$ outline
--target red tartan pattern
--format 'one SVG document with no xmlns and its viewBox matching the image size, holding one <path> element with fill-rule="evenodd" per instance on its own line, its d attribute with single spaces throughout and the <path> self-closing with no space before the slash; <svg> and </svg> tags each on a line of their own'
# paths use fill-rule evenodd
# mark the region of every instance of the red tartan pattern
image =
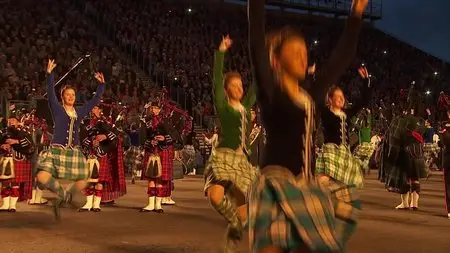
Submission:
<svg viewBox="0 0 450 253">
<path fill-rule="evenodd" d="M 31 197 L 33 181 L 32 172 L 32 162 L 28 160 L 22 161 L 18 161 L 14 160 L 14 168 L 15 178 L 10 179 L 6 180 L 0 180 L 0 181 L 4 187 L 5 186 L 11 184 L 15 185 L 19 184 L 21 185 L 20 190 L 20 195 L 19 199 L 20 201 L 28 199 L 32 198 Z"/>
<path fill-rule="evenodd" d="M 123 145 L 122 147 L 123 140 L 120 136 L 119 139 L 117 148 L 117 152 L 111 153 L 113 154 L 108 154 L 109 160 L 111 163 L 111 171 L 110 175 L 112 176 L 112 180 L 110 182 L 103 185 L 102 201 L 109 201 L 114 200 L 126 194 L 127 192 L 126 186 L 125 167 L 124 169 Z"/>
<path fill-rule="evenodd" d="M 97 158 L 99 162 L 100 167 L 99 168 L 99 179 L 98 177 L 99 182 L 107 183 L 112 181 L 113 179 L 111 171 L 112 171 L 113 160 L 113 156 L 112 156 L 109 154 L 106 155 L 102 157 L 98 158 Z"/>
<path fill-rule="evenodd" d="M 143 164 L 144 168 L 144 172 L 145 172 L 148 160 L 151 154 L 159 154 L 161 161 L 162 170 L 161 172 L 161 176 L 158 180 L 168 181 L 172 180 L 172 168 L 174 156 L 174 149 L 172 145 L 170 145 L 167 149 L 163 150 L 159 149 L 160 148 L 155 147 L 153 152 L 145 151 L 144 158 L 144 162 Z M 142 173 L 142 179 L 148 179 L 145 174 L 146 173 Z"/>
</svg>

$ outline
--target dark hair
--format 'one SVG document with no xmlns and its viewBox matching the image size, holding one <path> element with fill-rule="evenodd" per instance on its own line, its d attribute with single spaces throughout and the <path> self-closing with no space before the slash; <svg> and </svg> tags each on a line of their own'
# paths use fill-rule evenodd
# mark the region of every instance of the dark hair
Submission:
<svg viewBox="0 0 450 253">
<path fill-rule="evenodd" d="M 336 85 L 332 85 L 328 90 L 325 98 L 325 103 L 328 104 L 328 100 L 331 99 L 334 94 L 337 90 L 341 90 L 342 92 L 342 88 L 340 88 L 340 87 Z"/>
<path fill-rule="evenodd" d="M 228 85 L 231 80 L 231 79 L 238 78 L 236 79 L 241 79 L 242 81 L 242 77 L 240 73 L 235 71 L 229 71 L 231 72 L 227 72 L 224 76 L 224 86 L 226 89 Z"/>
<path fill-rule="evenodd" d="M 279 56 L 279 55 L 284 44 L 289 40 L 293 38 L 299 38 L 304 39 L 304 37 L 302 33 L 293 29 L 293 28 L 287 26 L 280 29 L 270 32 L 266 37 L 266 44 L 269 50 L 269 54 Z"/>
<path fill-rule="evenodd" d="M 61 96 L 62 98 L 65 91 L 70 89 L 74 90 L 75 94 L 76 92 L 76 88 L 74 86 L 70 85 L 66 85 L 62 87 L 60 92 L 61 94 Z"/>
</svg>

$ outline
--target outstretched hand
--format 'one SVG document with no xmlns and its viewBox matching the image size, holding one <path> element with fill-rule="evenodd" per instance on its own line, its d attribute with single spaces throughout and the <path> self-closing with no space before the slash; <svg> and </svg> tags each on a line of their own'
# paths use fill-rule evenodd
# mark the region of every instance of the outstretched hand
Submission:
<svg viewBox="0 0 450 253">
<path fill-rule="evenodd" d="M 94 74 L 96 80 L 102 84 L 106 83 L 105 82 L 103 74 L 104 73 L 96 72 L 95 75 Z"/>
<path fill-rule="evenodd" d="M 358 70 L 359 74 L 361 77 L 361 78 L 366 79 L 368 79 L 370 76 L 368 71 L 366 67 L 362 66 L 364 67 L 360 67 Z"/>
<path fill-rule="evenodd" d="M 219 51 L 222 52 L 226 52 L 231 46 L 233 42 L 231 39 L 229 35 L 227 35 L 223 37 L 219 47 Z"/>
<path fill-rule="evenodd" d="M 52 73 L 52 72 L 56 66 L 55 60 L 51 59 L 48 60 L 47 68 L 47 72 L 48 74 Z"/>
</svg>

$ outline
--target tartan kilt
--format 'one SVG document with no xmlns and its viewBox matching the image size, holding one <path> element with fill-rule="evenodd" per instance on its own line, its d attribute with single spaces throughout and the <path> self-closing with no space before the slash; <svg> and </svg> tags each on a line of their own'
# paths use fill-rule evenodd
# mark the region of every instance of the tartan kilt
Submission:
<svg viewBox="0 0 450 253">
<path fill-rule="evenodd" d="M 314 181 L 303 178 L 297 178 L 286 168 L 271 165 L 264 168 L 261 175 L 254 183 L 250 192 L 249 205 L 249 236 L 252 252 L 259 252 L 260 249 L 273 245 L 289 252 L 306 246 L 312 252 L 342 252 L 349 237 L 356 230 L 356 211 L 357 201 L 353 201 L 352 195 L 347 186 L 334 187 L 338 184 L 327 187 Z"/>
<path fill-rule="evenodd" d="M 424 143 L 423 146 L 423 152 L 425 157 L 428 158 L 432 158 L 433 156 L 437 157 L 440 151 L 438 144 L 432 143 Z"/>
<path fill-rule="evenodd" d="M 89 168 L 85 157 L 79 148 L 67 148 L 57 145 L 53 145 L 49 150 L 43 151 L 40 155 L 38 159 L 38 171 L 45 171 L 51 173 L 53 177 L 60 179 L 64 179 L 73 181 L 87 179 L 89 176 Z"/>
<path fill-rule="evenodd" d="M 428 167 L 426 166 L 425 161 L 420 144 L 412 144 L 402 149 L 401 148 L 396 160 L 387 159 L 386 163 L 385 170 L 386 182 L 386 188 L 390 188 L 397 191 L 409 186 L 408 179 L 412 178 L 415 179 L 427 178 L 429 173 Z"/>
<path fill-rule="evenodd" d="M 236 187 L 246 198 L 251 186 L 258 174 L 258 170 L 250 164 L 246 155 L 242 153 L 242 154 L 230 149 L 224 148 L 219 148 L 211 155 L 204 172 L 204 178 L 205 182 L 204 191 L 206 194 L 209 187 L 213 185 L 221 185 L 229 189 L 229 187 Z"/>
<path fill-rule="evenodd" d="M 133 166 L 137 169 L 141 169 L 144 157 L 144 150 L 140 147 L 135 146 L 131 146 L 125 153 L 124 155 L 125 157 L 125 163 L 130 170 Z"/>
<path fill-rule="evenodd" d="M 111 180 L 107 182 L 104 186 L 102 193 L 102 201 L 109 201 L 117 199 L 127 193 L 126 184 L 126 180 L 124 164 L 124 159 L 123 155 L 124 155 L 122 143 L 124 139 L 120 138 L 117 146 L 117 150 L 113 151 L 114 152 L 108 154 L 108 158 L 111 166 L 110 174 L 111 176 Z"/>
<path fill-rule="evenodd" d="M 111 182 L 112 180 L 112 168 L 113 166 L 112 161 L 110 155 L 106 155 L 102 157 L 97 157 L 98 160 L 100 165 L 99 168 L 99 179 L 98 177 L 99 182 Z"/>
<path fill-rule="evenodd" d="M 361 167 L 362 164 L 360 160 L 354 157 L 346 146 L 342 145 L 339 146 L 335 144 L 331 143 L 327 143 L 322 146 L 322 151 L 317 157 L 315 167 L 315 174 L 318 175 L 322 174 L 327 175 L 337 181 L 345 184 L 350 186 L 363 187 L 363 177 Z"/>
<path fill-rule="evenodd" d="M 11 183 L 15 184 L 28 183 L 32 183 L 33 176 L 32 175 L 32 162 L 29 160 L 17 161 L 19 160 L 14 160 L 14 171 L 15 177 L 13 178 L 4 180 L 0 180 L 3 184 L 7 184 Z"/>
<path fill-rule="evenodd" d="M 161 163 L 161 176 L 157 179 L 164 181 L 168 181 L 172 180 L 173 175 L 172 174 L 172 170 L 174 155 L 174 151 L 173 146 L 168 147 L 170 148 L 164 150 L 160 150 L 160 151 L 156 153 L 159 155 Z M 145 152 L 144 157 L 144 166 L 146 166 L 151 155 L 155 155 L 155 153 L 149 152 Z M 142 178 L 147 180 L 150 179 L 154 179 L 152 178 L 148 178 L 146 174 L 148 173 L 142 173 Z"/>
<path fill-rule="evenodd" d="M 374 148 L 372 144 L 371 143 L 363 142 L 356 147 L 353 153 L 354 156 L 359 159 L 362 160 L 370 159 L 370 158 L 374 152 Z"/>
</svg>

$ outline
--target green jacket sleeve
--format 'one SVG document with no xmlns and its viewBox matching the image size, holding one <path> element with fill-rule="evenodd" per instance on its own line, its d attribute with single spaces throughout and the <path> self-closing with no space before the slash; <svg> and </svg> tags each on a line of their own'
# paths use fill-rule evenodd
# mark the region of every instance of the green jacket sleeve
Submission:
<svg viewBox="0 0 450 253">
<path fill-rule="evenodd" d="M 223 75 L 224 57 L 224 53 L 220 52 L 221 51 L 216 51 L 214 59 L 213 77 L 214 93 L 214 100 L 217 111 L 220 112 L 224 107 L 226 103 L 225 93 L 224 88 L 224 79 Z"/>
</svg>

